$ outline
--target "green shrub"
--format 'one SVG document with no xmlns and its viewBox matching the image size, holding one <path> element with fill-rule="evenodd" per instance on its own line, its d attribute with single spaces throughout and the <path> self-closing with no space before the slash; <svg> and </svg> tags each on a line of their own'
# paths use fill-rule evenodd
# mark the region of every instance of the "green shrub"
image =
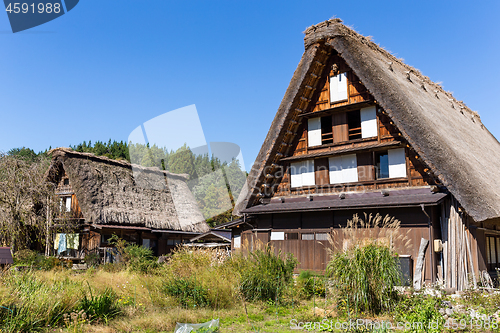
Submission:
<svg viewBox="0 0 500 333">
<path fill-rule="evenodd" d="M 107 263 L 103 265 L 100 266 L 100 270 L 101 269 L 106 272 L 110 273 L 114 273 L 119 272 L 125 269 L 126 268 L 124 264 L 119 262 L 117 263 Z"/>
<path fill-rule="evenodd" d="M 70 261 L 51 256 L 47 257 L 34 251 L 30 250 L 22 250 L 15 253 L 13 257 L 15 265 L 20 266 L 28 266 L 35 269 L 47 270 L 51 270 L 55 268 L 69 268 L 72 266 L 72 262 Z"/>
<path fill-rule="evenodd" d="M 313 295 L 320 297 L 325 297 L 325 280 L 324 276 L 317 276 L 313 273 L 309 271 L 302 271 L 299 275 L 297 279 L 297 286 L 299 290 L 301 295 L 307 299 L 313 298 Z"/>
<path fill-rule="evenodd" d="M 176 277 L 165 284 L 165 291 L 168 295 L 176 297 L 182 306 L 189 307 L 205 307 L 211 305 L 209 300 L 208 289 L 203 286 L 200 282 L 193 278 L 188 278 Z"/>
<path fill-rule="evenodd" d="M 297 265 L 297 261 L 292 254 L 288 253 L 285 259 L 281 259 L 281 252 L 276 256 L 271 247 L 267 246 L 262 250 L 256 250 L 250 254 L 249 262 L 241 273 L 241 282 L 240 289 L 245 298 L 249 300 L 263 300 L 261 301 L 273 300 L 282 295 L 283 291 L 290 286 L 293 279 L 293 271 Z"/>
<path fill-rule="evenodd" d="M 160 289 L 164 291 L 166 285 L 170 284 L 174 285 L 178 284 L 178 280 L 192 281 L 190 289 L 202 290 L 206 290 L 207 306 L 215 309 L 222 308 L 227 308 L 233 305 L 238 301 L 239 270 L 232 259 L 225 260 L 221 259 L 221 255 L 226 255 L 226 252 L 215 249 L 202 249 L 178 247 L 172 254 L 168 260 L 168 264 L 162 266 L 157 271 L 166 277 L 166 279 Z"/>
<path fill-rule="evenodd" d="M 21 250 L 14 253 L 13 258 L 15 266 L 16 265 L 28 266 L 32 266 L 36 264 L 37 260 L 37 253 L 34 251 L 27 249 L 23 250 Z"/>
<path fill-rule="evenodd" d="M 394 310 L 394 319 L 399 322 L 412 323 L 418 323 L 422 326 L 415 325 L 410 329 L 405 331 L 412 332 L 441 332 L 444 323 L 444 319 L 439 312 L 439 307 L 441 306 L 442 298 L 425 295 L 413 294 L 411 296 L 403 298 L 397 305 Z M 434 323 L 439 322 L 439 329 L 432 329 L 433 325 L 429 325 L 432 321 Z"/>
<path fill-rule="evenodd" d="M 118 298 L 115 292 L 111 289 L 107 288 L 101 293 L 94 296 L 89 285 L 89 298 L 85 293 L 79 302 L 76 310 L 83 310 L 86 314 L 90 321 L 103 320 L 106 322 L 116 316 L 120 313 L 117 300 Z"/>
<path fill-rule="evenodd" d="M 131 271 L 145 273 L 150 273 L 159 266 L 153 254 L 152 250 L 138 245 L 132 244 L 125 247 L 125 257 L 128 266 Z"/>
<path fill-rule="evenodd" d="M 398 299 L 398 295 L 394 287 L 400 284 L 400 273 L 399 265 L 392 252 L 387 246 L 372 243 L 364 246 L 355 246 L 347 252 L 336 252 L 327 266 L 327 272 L 332 279 L 334 288 L 337 290 L 339 301 L 344 302 L 350 310 L 357 312 L 367 311 L 373 313 L 379 313 L 384 310 L 392 309 Z"/>
</svg>

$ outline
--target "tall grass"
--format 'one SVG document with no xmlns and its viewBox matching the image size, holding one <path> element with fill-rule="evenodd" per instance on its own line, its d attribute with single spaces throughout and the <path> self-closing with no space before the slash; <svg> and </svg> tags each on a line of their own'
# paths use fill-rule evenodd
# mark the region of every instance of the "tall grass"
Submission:
<svg viewBox="0 0 500 333">
<path fill-rule="evenodd" d="M 160 275 L 164 277 L 162 290 L 167 294 L 176 298 L 180 305 L 184 307 L 196 307 L 227 308 L 232 306 L 236 303 L 239 278 L 239 272 L 235 270 L 229 259 L 221 260 L 225 253 L 218 250 L 178 248 L 173 253 L 163 271 Z"/>
<path fill-rule="evenodd" d="M 349 240 L 342 245 L 342 251 L 333 252 L 331 260 L 327 266 L 327 273 L 333 281 L 339 300 L 348 310 L 352 310 L 357 313 L 365 311 L 376 314 L 394 307 L 398 299 L 398 295 L 394 287 L 400 284 L 400 269 L 394 247 L 395 240 L 399 240 L 407 245 L 406 236 L 399 231 L 400 222 L 393 217 L 387 216 L 383 219 L 378 213 L 375 217 L 365 214 L 365 220 L 361 219 L 358 215 L 354 215 L 352 220 L 348 220 L 347 226 L 343 229 L 344 238 Z M 330 243 L 335 246 L 335 240 L 332 236 Z"/>
<path fill-rule="evenodd" d="M 74 307 L 78 300 L 79 291 L 80 285 L 69 280 L 65 279 L 51 283 L 44 281 L 31 272 L 25 273 L 12 273 L 3 273 L 1 279 L 6 289 L 4 289 L 0 299 L 2 310 L 0 313 L 0 330 L 3 332 L 35 332 L 47 327 L 56 326 L 62 322 L 63 315 L 68 312 Z"/>
<path fill-rule="evenodd" d="M 106 288 L 103 293 L 98 293 L 94 295 L 89 284 L 89 296 L 85 293 L 79 302 L 76 310 L 84 311 L 88 318 L 92 321 L 102 321 L 106 322 L 110 319 L 118 315 L 120 312 L 117 301 L 117 296 L 115 292 L 110 288 Z"/>
<path fill-rule="evenodd" d="M 283 259 L 281 253 L 275 254 L 271 246 L 267 246 L 263 249 L 259 249 L 251 253 L 248 261 L 241 273 L 241 291 L 247 300 L 260 300 L 265 301 L 270 300 L 275 301 L 277 297 L 280 297 L 283 293 L 291 284 L 293 280 L 293 272 L 297 264 L 297 261 L 292 254 L 287 254 Z"/>
</svg>

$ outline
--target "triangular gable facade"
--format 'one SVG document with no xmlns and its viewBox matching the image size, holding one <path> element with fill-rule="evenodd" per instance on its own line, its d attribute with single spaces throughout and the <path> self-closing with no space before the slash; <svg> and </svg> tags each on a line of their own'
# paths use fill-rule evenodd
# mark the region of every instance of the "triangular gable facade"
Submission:
<svg viewBox="0 0 500 333">
<path fill-rule="evenodd" d="M 342 106 L 349 112 L 348 104 L 354 109 L 376 105 L 382 131 L 387 131 L 403 144 L 410 154 L 409 159 L 421 160 L 411 166 L 420 170 L 410 171 L 417 178 L 422 178 L 426 184 L 442 184 L 451 192 L 465 210 L 477 222 L 500 217 L 500 178 L 496 176 L 500 159 L 500 144 L 483 125 L 478 115 L 415 69 L 405 64 L 369 40 L 346 27 L 336 18 L 308 28 L 305 33 L 305 50 L 249 176 L 248 192 L 240 197 L 235 210 L 236 214 L 259 203 L 262 198 L 271 197 L 279 193 L 283 187 L 280 176 L 286 176 L 286 171 L 281 169 L 283 160 L 288 160 L 306 150 L 304 146 L 307 140 L 315 140 L 314 135 L 306 138 L 305 129 L 308 125 L 320 127 L 319 122 L 306 124 L 305 120 L 314 116 L 313 111 L 320 117 L 322 111 Z M 334 88 L 338 91 L 329 91 L 333 74 L 339 74 L 340 82 L 344 77 L 348 82 L 348 99 L 342 98 L 346 91 L 337 84 Z M 342 99 L 337 103 L 332 103 L 331 98 Z"/>
</svg>

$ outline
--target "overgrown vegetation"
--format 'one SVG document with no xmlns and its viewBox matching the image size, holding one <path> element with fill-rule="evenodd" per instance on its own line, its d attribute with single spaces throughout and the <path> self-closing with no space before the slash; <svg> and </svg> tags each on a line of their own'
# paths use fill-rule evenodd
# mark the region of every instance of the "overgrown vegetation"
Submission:
<svg viewBox="0 0 500 333">
<path fill-rule="evenodd" d="M 287 254 L 283 260 L 281 253 L 275 255 L 271 246 L 267 246 L 263 249 L 259 249 L 251 253 L 250 257 L 241 273 L 241 291 L 247 300 L 258 300 L 265 301 L 270 300 L 274 301 L 283 294 L 284 290 L 289 287 L 292 281 L 292 275 L 297 263 L 296 259 L 291 254 Z"/>
<path fill-rule="evenodd" d="M 399 230 L 399 221 L 388 216 L 383 219 L 378 213 L 376 216 L 366 215 L 364 220 L 355 215 L 347 222 L 347 226 L 343 229 L 344 235 L 348 240 L 349 244 L 342 244 L 342 250 L 333 253 L 332 258 L 327 267 L 327 272 L 331 278 L 340 302 L 345 305 L 344 311 L 357 313 L 366 312 L 375 314 L 392 309 L 398 300 L 398 295 L 394 287 L 401 284 L 399 263 L 393 245 L 396 238 L 400 237 Z M 336 242 L 332 238 L 330 243 Z"/>
<path fill-rule="evenodd" d="M 244 256 L 238 253 L 229 258 L 224 251 L 180 247 L 162 264 L 157 264 L 148 271 L 131 269 L 129 264 L 106 264 L 80 272 L 60 267 L 49 270 L 39 270 L 33 264 L 22 271 L 11 269 L 0 274 L 0 332 L 172 332 L 177 322 L 200 323 L 220 317 L 221 332 L 242 332 L 246 331 L 289 332 L 292 318 L 304 322 L 318 323 L 325 319 L 330 323 L 341 323 L 368 317 L 373 320 L 396 323 L 420 323 L 407 328 L 407 332 L 442 332 L 446 321 L 443 311 L 444 304 L 452 303 L 465 310 L 451 315 L 447 320 L 472 320 L 466 309 L 470 308 L 488 319 L 498 310 L 500 295 L 478 291 L 468 291 L 458 302 L 439 294 L 435 296 L 409 291 L 397 298 L 392 310 L 384 309 L 377 315 L 353 311 L 353 301 L 347 312 L 346 297 L 339 297 L 337 286 L 329 277 L 305 271 L 293 278 L 292 272 L 296 262 L 293 258 L 275 254 L 272 248 L 263 248 L 252 255 Z M 346 332 L 333 326 L 321 328 L 319 324 L 310 327 L 309 331 Z M 35 262 L 33 253 L 24 251 L 15 256 L 26 263 Z M 354 327 L 349 332 L 389 332 L 392 330 L 358 327 Z M 140 251 L 136 257 L 138 262 L 151 260 L 148 254 Z M 461 331 L 482 332 L 486 329 L 473 329 L 469 327 Z M 365 241 L 365 247 L 375 247 L 375 243 Z M 428 324 L 439 323 L 436 329 Z M 126 250 L 126 243 L 121 242 Z"/>
</svg>

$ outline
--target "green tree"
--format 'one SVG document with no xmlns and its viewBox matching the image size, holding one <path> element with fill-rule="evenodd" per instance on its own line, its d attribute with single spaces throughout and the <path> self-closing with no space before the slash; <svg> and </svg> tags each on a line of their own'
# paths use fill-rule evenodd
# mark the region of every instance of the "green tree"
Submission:
<svg viewBox="0 0 500 333">
<path fill-rule="evenodd" d="M 12 156 L 13 156 L 28 160 L 28 161 L 32 162 L 37 158 L 37 154 L 31 149 L 29 148 L 23 147 L 21 148 L 14 148 L 8 151 L 7 155 Z"/>
<path fill-rule="evenodd" d="M 168 165 L 168 171 L 177 174 L 188 174 L 191 180 L 197 179 L 197 173 L 195 167 L 195 157 L 189 147 L 185 144 L 169 156 Z"/>
</svg>

